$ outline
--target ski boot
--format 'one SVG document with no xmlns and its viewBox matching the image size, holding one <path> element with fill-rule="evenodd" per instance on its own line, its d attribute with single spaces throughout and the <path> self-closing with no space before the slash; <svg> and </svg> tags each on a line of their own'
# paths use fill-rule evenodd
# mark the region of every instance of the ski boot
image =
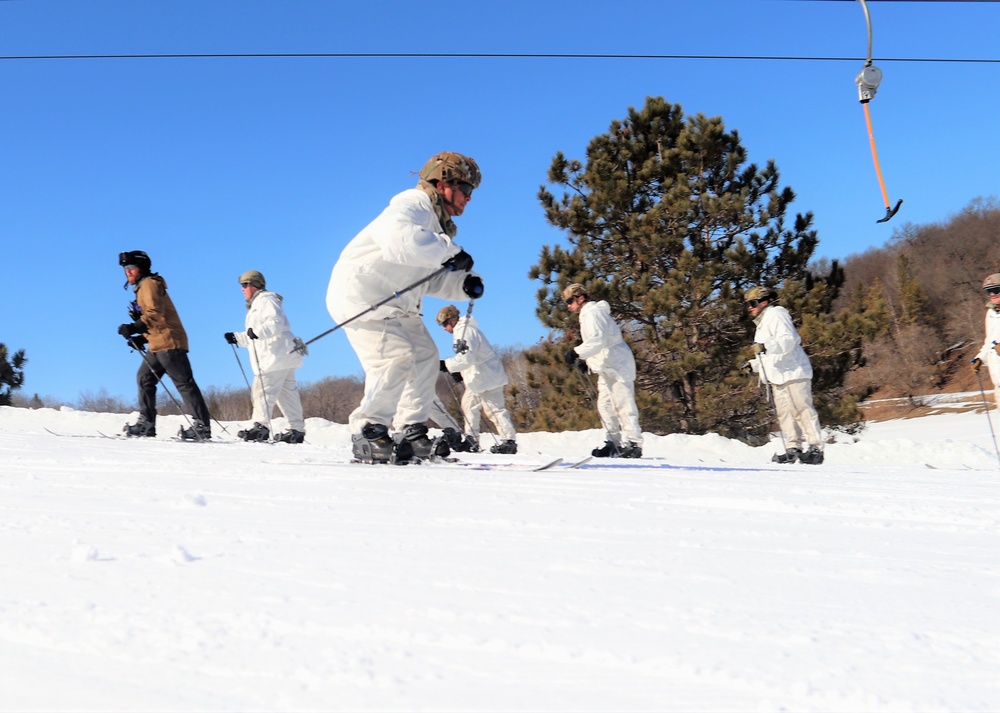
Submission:
<svg viewBox="0 0 1000 713">
<path fill-rule="evenodd" d="M 515 440 L 511 439 L 508 439 L 490 448 L 490 452 L 496 454 L 517 454 L 517 446 Z"/>
<path fill-rule="evenodd" d="M 389 463 L 394 457 L 394 440 L 389 436 L 387 426 L 380 424 L 365 424 L 360 434 L 352 436 L 352 451 L 354 459 L 360 462 L 372 464 L 377 463 Z"/>
<path fill-rule="evenodd" d="M 794 463 L 798 460 L 800 460 L 803 454 L 801 450 L 795 447 L 787 449 L 785 454 L 775 454 L 772 458 L 772 462 L 783 464 L 789 464 Z"/>
<path fill-rule="evenodd" d="M 481 449 L 477 439 L 470 435 L 466 435 L 464 441 L 464 445 L 466 452 L 473 453 L 477 453 L 481 452 Z"/>
<path fill-rule="evenodd" d="M 191 427 L 187 428 L 181 427 L 177 436 L 182 440 L 189 441 L 206 441 L 211 439 L 211 435 L 210 428 L 199 420 L 195 419 Z"/>
<path fill-rule="evenodd" d="M 250 429 L 242 430 L 238 431 L 237 436 L 245 441 L 255 441 L 264 442 L 268 441 L 270 433 L 268 427 L 257 422 L 256 421 Z"/>
<path fill-rule="evenodd" d="M 282 442 L 292 444 L 300 444 L 304 442 L 305 432 L 293 429 L 289 429 L 289 430 L 275 437 L 275 442 Z"/>
<path fill-rule="evenodd" d="M 822 450 L 815 446 L 810 446 L 808 450 L 803 453 L 799 456 L 799 462 L 806 464 L 822 464 L 824 460 L 824 454 Z"/>
<path fill-rule="evenodd" d="M 156 437 L 155 424 L 140 417 L 138 421 L 134 424 L 126 424 L 123 429 L 124 434 L 128 437 Z"/>
<path fill-rule="evenodd" d="M 431 440 L 427 434 L 428 428 L 423 424 L 411 424 L 404 427 L 396 444 L 408 443 L 412 450 L 412 458 L 423 460 L 435 457 L 445 457 L 449 455 L 451 450 L 447 441 L 443 438 Z M 397 450 L 397 460 L 404 456 L 406 452 L 405 447 Z"/>
<path fill-rule="evenodd" d="M 619 448 L 613 441 L 607 440 L 603 447 L 592 450 L 592 456 L 601 458 L 606 457 L 614 458 L 619 456 Z"/>
<path fill-rule="evenodd" d="M 634 442 L 629 441 L 619 449 L 619 457 L 624 458 L 642 458 L 642 448 Z"/>
<path fill-rule="evenodd" d="M 463 439 L 462 435 L 456 429 L 449 427 L 443 428 L 443 438 L 448 444 L 451 450 L 457 452 L 468 452 L 467 444 Z"/>
</svg>

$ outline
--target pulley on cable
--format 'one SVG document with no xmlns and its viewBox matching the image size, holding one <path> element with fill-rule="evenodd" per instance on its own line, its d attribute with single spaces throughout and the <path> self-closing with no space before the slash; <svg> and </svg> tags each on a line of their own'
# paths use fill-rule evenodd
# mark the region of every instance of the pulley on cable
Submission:
<svg viewBox="0 0 1000 713">
<path fill-rule="evenodd" d="M 898 200 L 895 207 L 891 206 L 880 167 L 873 131 L 869 107 L 869 103 L 874 97 L 882 78 L 882 72 L 872 63 L 872 26 L 866 0 L 859 0 L 863 8 L 867 25 L 868 39 L 868 45 L 867 58 L 862 70 L 855 79 L 858 88 L 859 100 L 863 106 L 874 164 L 887 214 L 876 222 L 883 223 L 891 219 L 899 209 L 902 203 L 902 199 Z"/>
</svg>

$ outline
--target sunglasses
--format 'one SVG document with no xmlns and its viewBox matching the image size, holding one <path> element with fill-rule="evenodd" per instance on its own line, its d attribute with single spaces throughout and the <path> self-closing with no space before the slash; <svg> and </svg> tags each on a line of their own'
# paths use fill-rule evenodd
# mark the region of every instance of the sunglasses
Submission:
<svg viewBox="0 0 1000 713">
<path fill-rule="evenodd" d="M 989 295 L 995 295 L 1000 294 L 1000 286 L 992 286 L 984 288 L 984 291 Z"/>
<path fill-rule="evenodd" d="M 761 304 L 764 300 L 752 299 L 746 301 L 746 305 L 750 308 L 755 308 Z"/>
<path fill-rule="evenodd" d="M 568 298 L 568 299 L 565 300 L 565 304 L 568 306 L 572 304 L 579 296 L 579 295 Z"/>
<path fill-rule="evenodd" d="M 252 283 L 248 282 L 241 282 L 240 284 L 241 288 L 246 288 L 250 286 L 251 286 Z"/>
<path fill-rule="evenodd" d="M 471 198 L 474 190 L 472 184 L 462 181 L 464 182 L 458 182 L 454 184 L 456 188 L 462 192 L 467 198 Z"/>
</svg>

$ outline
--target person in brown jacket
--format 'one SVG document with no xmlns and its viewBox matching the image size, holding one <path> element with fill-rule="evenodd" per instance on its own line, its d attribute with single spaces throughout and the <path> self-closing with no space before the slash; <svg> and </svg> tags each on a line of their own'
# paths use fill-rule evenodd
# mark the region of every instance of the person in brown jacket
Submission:
<svg viewBox="0 0 1000 713">
<path fill-rule="evenodd" d="M 120 252 L 119 263 L 124 268 L 128 286 L 132 285 L 136 298 L 128 310 L 133 322 L 120 325 L 118 332 L 143 358 L 137 374 L 139 406 L 140 415 L 136 424 L 126 424 L 123 430 L 127 436 L 155 436 L 156 404 L 156 388 L 164 373 L 168 374 L 183 398 L 185 410 L 192 414 L 193 422 L 190 428 L 181 428 L 180 437 L 186 440 L 205 440 L 210 438 L 210 414 L 201 392 L 194 379 L 188 356 L 188 339 L 178 314 L 168 294 L 165 280 L 157 273 L 150 272 L 151 260 L 144 251 Z M 148 353 L 143 349 L 148 345 Z"/>
</svg>

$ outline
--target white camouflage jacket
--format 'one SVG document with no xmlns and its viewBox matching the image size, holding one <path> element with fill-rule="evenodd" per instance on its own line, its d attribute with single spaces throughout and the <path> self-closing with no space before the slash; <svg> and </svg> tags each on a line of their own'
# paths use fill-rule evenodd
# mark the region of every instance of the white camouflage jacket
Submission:
<svg viewBox="0 0 1000 713">
<path fill-rule="evenodd" d="M 460 252 L 461 248 L 443 231 L 427 194 L 417 189 L 408 189 L 393 197 L 388 207 L 346 245 L 333 269 L 328 288 L 326 302 L 329 313 L 338 324 L 354 316 L 440 269 L 443 263 Z M 403 294 L 358 319 L 368 321 L 419 314 L 423 295 L 430 295 L 449 301 L 464 301 L 468 299 L 462 288 L 467 271 L 446 271 L 427 282 Z"/>
<path fill-rule="evenodd" d="M 279 294 L 261 289 L 252 298 L 246 315 L 245 326 L 247 330 L 252 329 L 258 339 L 250 340 L 246 331 L 235 333 L 238 345 L 248 348 L 253 374 L 300 368 L 304 358 L 301 352 L 292 352 L 295 347 L 294 339 L 289 322 L 283 310 L 282 303 L 283 298 Z"/>
<path fill-rule="evenodd" d="M 461 317 L 453 330 L 453 344 L 463 339 L 468 346 L 467 351 L 445 360 L 446 366 L 450 372 L 461 372 L 466 387 L 477 394 L 506 385 L 509 381 L 500 358 L 478 327 L 476 319 L 470 315 Z"/>
<path fill-rule="evenodd" d="M 801 339 L 795 328 L 789 313 L 784 307 L 769 304 L 754 320 L 756 327 L 754 341 L 764 344 L 766 352 L 752 359 L 750 363 L 752 369 L 760 376 L 762 381 L 780 385 L 792 381 L 812 378 L 812 367 L 807 355 L 801 346 Z M 761 360 L 764 368 L 762 373 Z"/>
</svg>

